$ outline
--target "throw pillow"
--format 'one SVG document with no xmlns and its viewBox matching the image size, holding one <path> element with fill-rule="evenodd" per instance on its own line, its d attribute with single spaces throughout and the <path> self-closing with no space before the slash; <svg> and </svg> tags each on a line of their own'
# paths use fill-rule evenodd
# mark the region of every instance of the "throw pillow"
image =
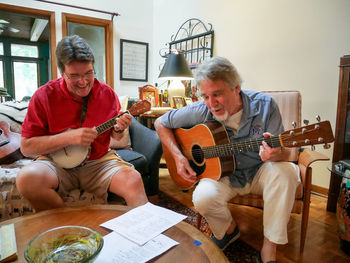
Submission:
<svg viewBox="0 0 350 263">
<path fill-rule="evenodd" d="M 121 106 L 121 111 L 126 111 L 127 109 L 129 96 L 118 96 L 119 101 Z"/>
<path fill-rule="evenodd" d="M 26 115 L 29 102 L 25 102 L 7 101 L 8 102 L 0 103 L 0 121 L 4 121 L 9 123 L 12 131 L 16 132 L 21 133 L 21 126 L 23 122 Z"/>
<path fill-rule="evenodd" d="M 112 149 L 130 149 L 131 151 L 131 141 L 129 132 L 129 128 L 125 130 L 122 135 L 123 135 L 121 139 L 119 140 L 117 140 L 112 137 L 111 136 L 110 147 Z"/>
</svg>

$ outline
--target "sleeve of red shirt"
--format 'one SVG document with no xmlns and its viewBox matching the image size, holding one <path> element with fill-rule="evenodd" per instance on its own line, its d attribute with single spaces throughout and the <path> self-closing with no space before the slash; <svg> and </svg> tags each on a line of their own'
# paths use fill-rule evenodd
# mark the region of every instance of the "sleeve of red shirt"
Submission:
<svg viewBox="0 0 350 263">
<path fill-rule="evenodd" d="M 27 112 L 26 116 L 22 125 L 22 130 L 21 132 L 22 136 L 28 138 L 38 136 L 48 135 L 49 131 L 48 130 L 48 124 L 46 112 L 45 107 L 37 94 L 37 93 L 41 91 L 38 90 L 33 96 L 30 101 Z"/>
</svg>

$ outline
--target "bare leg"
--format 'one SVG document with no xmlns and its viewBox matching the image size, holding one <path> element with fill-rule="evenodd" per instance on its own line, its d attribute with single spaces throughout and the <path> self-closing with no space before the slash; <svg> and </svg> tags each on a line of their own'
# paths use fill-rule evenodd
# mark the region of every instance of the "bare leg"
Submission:
<svg viewBox="0 0 350 263">
<path fill-rule="evenodd" d="M 276 261 L 276 255 L 277 245 L 268 240 L 265 236 L 264 238 L 263 247 L 262 246 L 261 253 L 262 261 L 265 262 L 272 261 Z"/>
<path fill-rule="evenodd" d="M 16 185 L 18 190 L 22 196 L 28 200 L 36 211 L 36 212 L 44 210 L 62 207 L 64 206 L 63 201 L 56 191 L 59 184 L 59 180 L 53 171 L 48 167 L 44 164 L 40 163 L 33 163 L 26 166 L 21 169 L 16 178 Z"/>
<path fill-rule="evenodd" d="M 148 201 L 145 191 L 141 176 L 137 171 L 131 168 L 127 167 L 119 170 L 113 177 L 110 184 L 109 191 L 110 191 L 124 198 L 127 204 L 128 205 L 134 207 L 142 205 L 147 203 Z"/>
</svg>

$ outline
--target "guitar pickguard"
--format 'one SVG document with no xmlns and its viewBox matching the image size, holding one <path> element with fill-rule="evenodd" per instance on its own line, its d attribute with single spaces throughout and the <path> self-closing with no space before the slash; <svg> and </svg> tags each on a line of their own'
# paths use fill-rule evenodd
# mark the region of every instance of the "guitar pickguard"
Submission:
<svg viewBox="0 0 350 263">
<path fill-rule="evenodd" d="M 206 169 L 206 164 L 204 161 L 203 165 L 200 165 L 200 166 L 196 164 L 196 163 L 191 160 L 190 159 L 189 163 L 191 167 L 196 173 L 196 175 L 197 177 L 203 174 Z"/>
</svg>

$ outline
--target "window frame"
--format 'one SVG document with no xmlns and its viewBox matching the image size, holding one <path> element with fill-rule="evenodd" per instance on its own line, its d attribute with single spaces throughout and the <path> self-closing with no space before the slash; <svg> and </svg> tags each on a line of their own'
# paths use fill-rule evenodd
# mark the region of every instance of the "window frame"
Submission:
<svg viewBox="0 0 350 263">
<path fill-rule="evenodd" d="M 21 6 L 12 5 L 4 4 L 0 3 L 0 10 L 31 16 L 41 17 L 45 19 L 48 19 L 50 28 L 49 49 L 49 58 L 51 63 L 47 65 L 47 69 L 51 74 L 48 79 L 56 79 L 57 77 L 56 54 L 55 56 L 56 42 L 56 29 L 55 16 L 55 12 L 37 9 L 29 8 Z M 10 80 L 14 78 L 9 77 L 5 68 L 5 63 L 4 66 L 4 85 L 7 90 L 13 89 L 13 81 Z M 4 47 L 4 54 L 12 54 L 7 52 Z M 11 83 L 11 86 L 7 86 L 8 84 L 8 79 Z M 38 80 L 42 79 L 38 74 Z M 39 54 L 40 56 L 40 51 Z"/>
<path fill-rule="evenodd" d="M 110 20 L 102 19 L 94 17 L 90 17 L 79 15 L 72 14 L 68 13 L 62 13 L 62 37 L 68 36 L 67 23 L 70 22 L 94 26 L 104 27 L 105 31 L 105 57 L 106 79 L 106 83 L 114 90 L 114 83 L 113 64 L 114 66 L 113 57 L 113 22 Z"/>
<path fill-rule="evenodd" d="M 43 43 L 31 42 L 28 40 L 17 39 L 13 38 L 6 38 L 0 37 L 0 42 L 3 43 L 4 55 L 0 55 L 0 60 L 3 61 L 4 79 L 4 87 L 6 91 L 9 96 L 9 98 L 14 99 L 16 94 L 15 89 L 16 89 L 15 85 L 14 76 L 14 62 L 28 62 L 37 64 L 37 73 L 38 79 L 37 77 L 38 84 L 37 82 L 38 87 L 46 83 L 49 79 L 49 73 L 43 62 L 45 61 L 45 57 L 49 54 L 44 54 L 40 51 L 40 47 Z M 30 46 L 36 46 L 39 52 L 37 58 L 33 57 L 15 56 L 11 56 L 11 44 L 18 44 Z"/>
</svg>

